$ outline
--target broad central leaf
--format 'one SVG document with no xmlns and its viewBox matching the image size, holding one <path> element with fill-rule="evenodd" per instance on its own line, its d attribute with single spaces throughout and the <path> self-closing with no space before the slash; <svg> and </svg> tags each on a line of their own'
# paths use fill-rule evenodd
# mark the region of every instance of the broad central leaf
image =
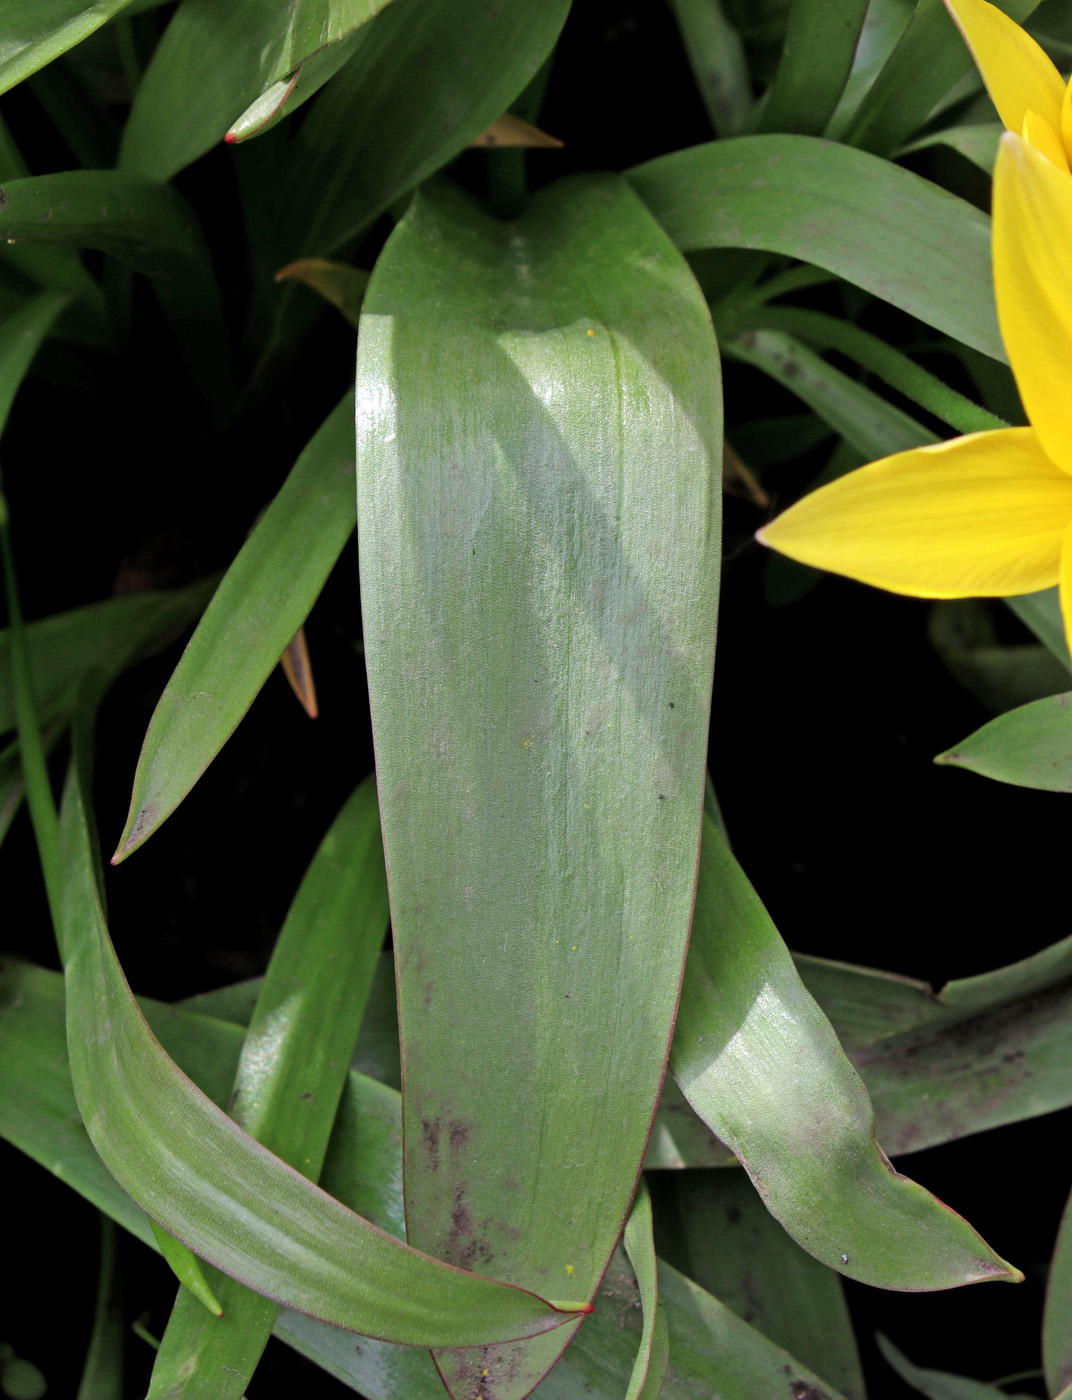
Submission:
<svg viewBox="0 0 1072 1400">
<path fill-rule="evenodd" d="M 629 1208 L 664 1070 L 694 899 L 717 604 L 721 411 L 717 348 L 705 304 L 680 255 L 623 181 L 603 176 L 555 185 L 516 223 L 495 222 L 446 189 L 419 196 L 377 263 L 361 320 L 357 382 L 357 452 L 363 615 L 396 954 L 404 1080 L 404 1159 L 408 1238 L 413 1245 L 454 1264 L 564 1300 L 593 1297 Z M 504 1399 L 529 1393 L 576 1329 L 569 1323 L 553 1342 L 436 1354 L 451 1393 Z"/>
</svg>

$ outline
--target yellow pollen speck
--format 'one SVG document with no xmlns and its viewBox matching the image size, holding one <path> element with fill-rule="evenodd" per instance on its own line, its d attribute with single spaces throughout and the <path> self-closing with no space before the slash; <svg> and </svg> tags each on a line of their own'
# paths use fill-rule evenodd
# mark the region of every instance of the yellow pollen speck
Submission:
<svg viewBox="0 0 1072 1400">
<path fill-rule="evenodd" d="M 590 328 L 587 331 L 587 335 L 591 336 L 595 336 L 595 330 Z"/>
<path fill-rule="evenodd" d="M 565 1265 L 566 1271 L 569 1276 L 573 1276 L 575 1271 L 574 1266 L 570 1264 Z"/>
<path fill-rule="evenodd" d="M 580 945 L 571 945 L 571 951 L 577 951 L 579 946 Z"/>
<path fill-rule="evenodd" d="M 482 1368 L 481 1375 L 485 1377 L 490 1374 L 490 1370 L 487 1368 Z"/>
</svg>

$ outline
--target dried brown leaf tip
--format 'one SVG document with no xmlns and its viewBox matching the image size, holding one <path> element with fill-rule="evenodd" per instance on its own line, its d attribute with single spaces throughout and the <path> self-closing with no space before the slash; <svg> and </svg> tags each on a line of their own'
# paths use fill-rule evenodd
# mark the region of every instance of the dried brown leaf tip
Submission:
<svg viewBox="0 0 1072 1400">
<path fill-rule="evenodd" d="M 564 145 L 562 141 L 542 131 L 535 126 L 509 113 L 505 113 L 484 132 L 469 144 L 474 147 L 560 148 Z"/>
</svg>

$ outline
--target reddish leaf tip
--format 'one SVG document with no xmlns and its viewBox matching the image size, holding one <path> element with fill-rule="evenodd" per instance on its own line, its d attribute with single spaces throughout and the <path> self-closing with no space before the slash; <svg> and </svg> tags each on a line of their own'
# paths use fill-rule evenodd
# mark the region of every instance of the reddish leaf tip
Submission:
<svg viewBox="0 0 1072 1400">
<path fill-rule="evenodd" d="M 237 144 L 239 139 L 237 133 L 233 131 L 228 131 L 224 137 L 224 142 L 228 144 Z"/>
</svg>

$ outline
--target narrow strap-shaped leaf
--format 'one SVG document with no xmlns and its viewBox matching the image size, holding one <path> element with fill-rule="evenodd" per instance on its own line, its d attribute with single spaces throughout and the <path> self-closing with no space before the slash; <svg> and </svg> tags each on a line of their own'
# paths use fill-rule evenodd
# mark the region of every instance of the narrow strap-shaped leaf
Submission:
<svg viewBox="0 0 1072 1400">
<path fill-rule="evenodd" d="M 936 763 L 964 769 L 1008 784 L 1055 792 L 1072 792 L 1072 693 L 1066 692 L 1028 703 L 999 716 L 935 758 Z"/>
<path fill-rule="evenodd" d="M 102 1214 L 100 1218 L 101 1232 L 101 1255 L 93 1327 L 77 1394 L 74 1400 L 123 1400 L 123 1351 L 126 1327 L 120 1304 L 116 1258 L 116 1227 L 112 1220 Z"/>
<path fill-rule="evenodd" d="M 877 1286 L 910 1290 L 941 1289 L 994 1278 L 1019 1279 L 1019 1273 L 990 1250 L 969 1224 L 917 1184 L 896 1173 L 874 1140 L 874 1112 L 865 1087 L 840 1048 L 832 1027 L 802 985 L 775 927 L 712 823 L 705 821 L 696 912 L 670 1068 L 696 1112 L 736 1153 L 772 1212 L 804 1249 L 843 1274 Z"/>
<path fill-rule="evenodd" d="M 975 1379 L 936 1369 L 917 1366 L 882 1334 L 876 1334 L 876 1340 L 883 1357 L 899 1377 L 914 1390 L 928 1400 L 1032 1400 L 1031 1396 L 1013 1392 Z"/>
<path fill-rule="evenodd" d="M 1048 1393 L 1053 1396 L 1072 1388 L 1072 1196 L 1065 1209 L 1055 1245 L 1048 1278 L 1043 1328 L 1043 1357 Z"/>
<path fill-rule="evenodd" d="M 641 1176 L 634 1201 L 624 1229 L 623 1243 L 637 1280 L 643 1316 L 643 1328 L 639 1347 L 624 1400 L 657 1400 L 662 1390 L 669 1362 L 669 1337 L 664 1310 L 660 1303 L 658 1289 L 658 1269 L 652 1233 L 652 1213 L 651 1202 L 645 1179 Z"/>
<path fill-rule="evenodd" d="M 1069 655 L 1060 608 L 1059 589 L 1055 586 L 1035 593 L 1012 597 L 1004 600 L 1017 617 L 1040 639 L 1052 655 L 1072 674 L 1072 659 Z"/>
<path fill-rule="evenodd" d="M 113 860 L 122 860 L 141 844 L 177 807 L 232 733 L 308 613 L 354 526 L 352 402 L 348 396 L 328 417 L 298 459 L 286 482 L 251 532 L 220 585 L 154 711 L 139 758 L 126 825 Z"/>
<path fill-rule="evenodd" d="M 622 180 L 606 177 L 555 184 L 515 223 L 494 222 L 448 189 L 418 196 L 375 267 L 360 324 L 357 385 L 358 491 L 364 631 L 392 909 L 404 1073 L 407 1237 L 428 1252 L 580 1298 L 592 1295 L 626 1219 L 661 1081 L 693 900 L 715 631 L 721 431 L 718 356 L 706 305 L 682 258 Z M 453 1393 L 466 1394 L 477 1361 L 496 1400 L 527 1393 L 553 1361 L 560 1337 L 483 1357 L 437 1357 Z"/>
<path fill-rule="evenodd" d="M 388 902 L 374 778 L 361 783 L 338 815 L 311 862 L 276 943 L 245 1038 L 229 1107 L 230 1115 L 264 1146 L 314 1181 L 318 1180 L 387 926 Z M 273 1328 L 275 1309 L 258 1296 L 245 1298 L 240 1283 L 221 1277 L 220 1292 L 225 1321 L 209 1327 L 191 1301 L 180 1294 L 157 1354 L 148 1400 L 175 1394 L 173 1388 L 196 1372 L 199 1400 L 241 1400 Z"/>
<path fill-rule="evenodd" d="M 139 85 L 124 132 L 120 164 L 123 169 L 167 180 L 222 140 L 230 125 L 266 90 L 301 66 L 314 52 L 332 49 L 377 14 L 390 0 L 239 0 L 221 6 L 213 0 L 183 0 L 157 47 Z"/>
<path fill-rule="evenodd" d="M 76 170 L 10 181 L 0 191 L 0 238 L 93 249 L 108 253 L 150 278 L 183 352 L 191 376 L 210 404 L 222 403 L 230 381 L 226 331 L 211 259 L 196 217 L 181 196 L 167 186 L 143 176 L 115 170 Z"/>
<path fill-rule="evenodd" d="M 687 56 L 702 99 L 717 136 L 735 136 L 744 126 L 753 105 L 751 79 L 741 37 L 725 14 L 721 0 L 670 0 Z"/>
<path fill-rule="evenodd" d="M 395 0 L 372 25 L 354 56 L 321 95 L 295 139 L 276 187 L 282 261 L 309 255 L 327 256 L 463 149 L 505 111 L 547 59 L 566 18 L 569 0 Z"/>
<path fill-rule="evenodd" d="M 127 595 L 53 615 L 27 625 L 26 633 L 31 676 L 41 724 L 50 725 L 69 716 L 80 680 L 91 669 L 99 670 L 107 681 L 167 643 L 200 614 L 215 588 L 216 579 L 207 579 L 182 589 Z M 14 728 L 10 635 L 7 629 L 0 631 L 0 734 Z"/>
<path fill-rule="evenodd" d="M 823 0 L 793 0 L 789 11 L 786 34 L 776 74 L 754 129 L 765 132 L 785 131 L 820 136 L 835 109 L 850 72 L 868 0 L 841 0 L 834 10 Z"/>
<path fill-rule="evenodd" d="M 0 92 L 6 91 L 82 40 L 123 9 L 128 0 L 32 0 L 21 0 L 17 5 L 5 8 L 3 40 L 0 44 Z"/>
<path fill-rule="evenodd" d="M 152 1239 L 146 1218 L 105 1172 L 79 1121 L 64 1050 L 62 976 L 44 969 L 6 961 L 0 987 L 0 1131 L 146 1243 Z M 809 1394 L 840 1400 L 829 1384 L 668 1264 L 659 1261 L 660 1288 L 675 1358 L 660 1400 L 756 1400 L 756 1396 Z M 631 1270 L 617 1251 L 601 1284 L 596 1308 L 563 1358 L 539 1388 L 543 1400 L 621 1400 L 637 1353 L 641 1327 L 638 1290 Z M 275 1334 L 371 1400 L 442 1400 L 443 1388 L 426 1351 L 362 1339 L 295 1312 L 280 1312 Z M 345 1134 L 349 1145 L 333 1188 L 345 1201 L 396 1234 L 403 1230 L 401 1195 L 401 1107 L 399 1093 L 364 1080 L 361 1102 L 352 1117 L 345 1101 L 335 1137 Z M 218 1050 L 229 1047 L 216 1078 L 224 1095 L 241 1036 L 232 1026 L 161 1004 L 145 1003 L 157 1030 L 176 1052 L 212 1040 Z M 206 1327 L 214 1321 L 201 1310 Z"/>
<path fill-rule="evenodd" d="M 734 322 L 789 333 L 821 348 L 840 351 L 961 433 L 975 432 L 1006 426 L 1004 421 L 973 402 L 918 365 L 887 342 L 856 325 L 841 318 L 795 307 L 765 306 L 762 310 L 744 317 L 734 316 Z"/>
<path fill-rule="evenodd" d="M 668 1261 L 768 1337 L 815 1371 L 850 1400 L 865 1400 L 865 1385 L 841 1278 L 799 1247 L 771 1215 L 745 1173 L 740 1171 L 704 1170 L 661 1173 L 651 1181 L 656 1244 L 661 1266 Z"/>
<path fill-rule="evenodd" d="M 940 0 L 921 0 L 900 40 L 857 109 L 845 140 L 884 155 L 902 145 L 924 122 L 957 81 L 972 66 L 970 53 Z M 1039 0 L 998 0 L 998 7 L 1019 23 L 1026 19 L 1035 8 Z"/>
<path fill-rule="evenodd" d="M 534 1334 L 560 1325 L 567 1318 L 535 1295 L 440 1263 L 404 1246 L 333 1199 L 250 1138 L 185 1077 L 152 1036 L 124 980 L 109 939 L 102 912 L 82 772 L 88 735 L 75 729 L 76 756 L 66 790 L 60 830 L 69 1061 L 76 1099 L 94 1146 L 121 1186 L 165 1229 L 228 1274 L 281 1303 L 355 1331 L 422 1345 L 476 1345 Z"/>
<path fill-rule="evenodd" d="M 3 431 L 14 397 L 38 350 L 50 332 L 57 318 L 69 301 L 71 296 L 66 292 L 46 291 L 32 299 L 20 310 L 0 323 L 0 432 Z"/>
<path fill-rule="evenodd" d="M 756 329 L 744 331 L 723 345 L 724 353 L 758 367 L 799 397 L 843 437 L 866 460 L 934 441 L 936 436 L 905 413 L 828 362 L 782 330 Z"/>
<path fill-rule="evenodd" d="M 709 143 L 661 157 L 629 170 L 627 178 L 679 246 L 688 251 L 716 247 L 754 248 L 780 253 L 823 267 L 995 359 L 1005 361 L 991 290 L 989 218 L 976 209 L 917 175 L 862 151 L 807 136 L 762 135 Z"/>
</svg>

